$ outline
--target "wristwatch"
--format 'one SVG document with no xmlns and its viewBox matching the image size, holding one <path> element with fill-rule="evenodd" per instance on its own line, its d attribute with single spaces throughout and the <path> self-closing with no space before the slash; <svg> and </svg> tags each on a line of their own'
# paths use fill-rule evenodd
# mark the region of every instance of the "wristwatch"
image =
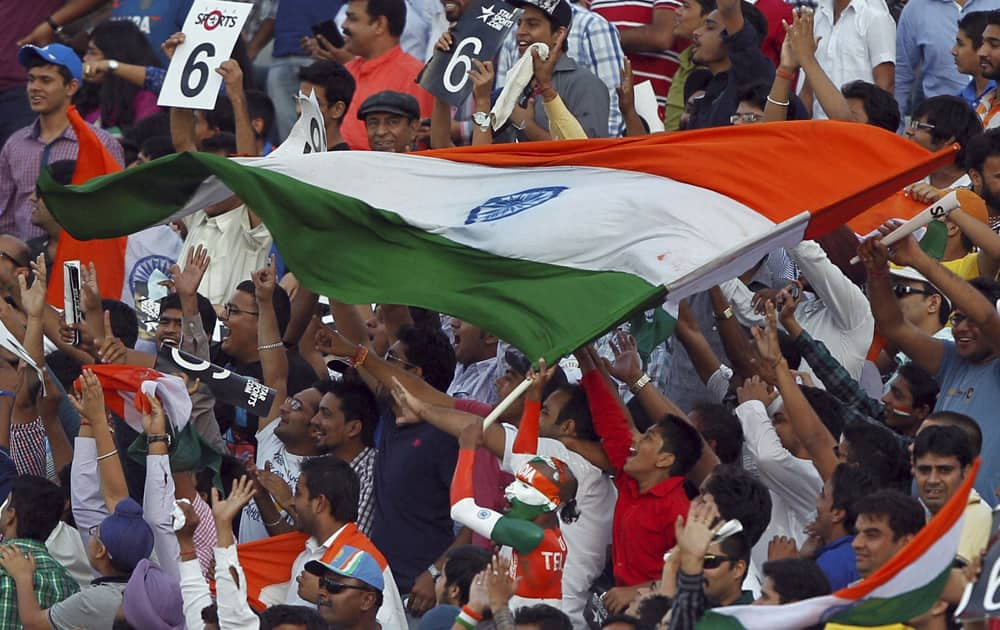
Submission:
<svg viewBox="0 0 1000 630">
<path fill-rule="evenodd" d="M 111 74 L 114 74 L 117 70 L 120 64 L 117 60 L 112 59 L 108 61 L 108 67 Z"/>
<path fill-rule="evenodd" d="M 717 315 L 716 318 L 719 321 L 723 321 L 734 318 L 734 312 L 731 306 L 727 306 L 727 307 L 722 313 Z"/>
<path fill-rule="evenodd" d="M 431 575 L 432 579 L 436 581 L 439 576 L 441 575 L 441 571 L 440 571 L 433 562 L 427 567 L 427 572 Z"/>
<path fill-rule="evenodd" d="M 165 442 L 168 448 L 172 445 L 172 437 L 168 434 L 154 434 L 147 436 L 147 445 L 157 442 Z"/>
<path fill-rule="evenodd" d="M 61 34 L 63 30 L 63 26 L 57 23 L 51 15 L 45 19 L 47 24 L 51 27 L 55 34 Z"/>
<path fill-rule="evenodd" d="M 651 379 L 649 375 L 644 373 L 642 376 L 629 386 L 630 391 L 635 395 L 639 393 L 643 388 L 651 382 Z"/>
<path fill-rule="evenodd" d="M 486 112 L 475 112 L 473 115 L 473 122 L 480 127 L 480 130 L 484 132 L 489 131 L 492 123 L 492 117 L 490 113 Z"/>
</svg>

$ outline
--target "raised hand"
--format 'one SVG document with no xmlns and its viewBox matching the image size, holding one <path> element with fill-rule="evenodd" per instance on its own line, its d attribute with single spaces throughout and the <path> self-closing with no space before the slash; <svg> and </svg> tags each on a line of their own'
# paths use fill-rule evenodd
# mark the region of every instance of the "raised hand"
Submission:
<svg viewBox="0 0 1000 630">
<path fill-rule="evenodd" d="M 230 527 L 233 520 L 242 510 L 245 505 L 251 500 L 255 492 L 253 481 L 248 476 L 244 475 L 239 479 L 234 481 L 230 494 L 226 499 L 222 499 L 217 488 L 212 488 L 211 493 L 213 516 L 218 526 Z"/>
<path fill-rule="evenodd" d="M 767 301 L 765 305 L 766 319 L 767 323 L 766 328 L 753 327 L 751 331 L 754 339 L 756 352 L 759 359 L 768 365 L 774 367 L 783 359 L 778 339 L 775 307 L 773 301 Z"/>
<path fill-rule="evenodd" d="M 472 59 L 473 67 L 469 69 L 468 73 L 473 85 L 473 96 L 477 103 L 488 103 L 490 99 L 495 77 L 494 67 L 491 61 L 482 62 L 476 59 Z"/>
<path fill-rule="evenodd" d="M 533 381 L 526 395 L 527 400 L 537 401 L 541 402 L 545 388 L 559 366 L 558 364 L 548 368 L 544 358 L 539 358 L 539 370 L 529 369 L 527 378 Z"/>
<path fill-rule="evenodd" d="M 774 536 L 768 545 L 768 561 L 781 560 L 781 559 L 798 558 L 799 554 L 794 539 L 784 536 Z"/>
<path fill-rule="evenodd" d="M 701 501 L 694 501 L 690 505 L 686 521 L 679 516 L 674 525 L 678 550 L 681 554 L 681 566 L 686 574 L 695 574 L 700 572 L 704 556 L 711 544 L 715 529 L 711 526 L 719 517 L 718 509 L 713 502 Z M 692 565 L 696 565 L 696 570 L 691 570 Z"/>
<path fill-rule="evenodd" d="M 631 64 L 629 59 L 625 56 L 624 65 L 621 71 L 621 85 L 616 90 L 619 100 L 619 107 L 622 113 L 625 114 L 634 111 L 634 79 Z"/>
<path fill-rule="evenodd" d="M 814 14 L 811 8 L 799 8 L 795 9 L 791 26 L 786 25 L 786 39 L 799 66 L 805 61 L 814 58 L 819 40 L 814 36 L 813 21 Z"/>
<path fill-rule="evenodd" d="M 453 43 L 453 37 L 450 31 L 445 31 L 437 41 L 435 44 L 435 49 L 441 51 L 446 52 L 450 50 Z"/>
<path fill-rule="evenodd" d="M 30 263 L 31 269 L 34 273 L 34 280 L 31 286 L 27 287 L 27 273 L 22 273 L 17 276 L 17 280 L 20 292 L 22 306 L 29 317 L 40 319 L 43 315 L 46 307 L 47 271 L 44 254 L 39 254 L 36 260 Z"/>
<path fill-rule="evenodd" d="M 928 255 L 921 250 L 915 237 L 911 234 L 890 245 L 886 246 L 886 252 L 890 260 L 897 265 L 914 267 L 922 259 L 926 259 Z M 890 220 L 880 226 L 879 231 L 883 238 L 896 229 L 901 223 L 897 220 Z"/>
<path fill-rule="evenodd" d="M 316 348 L 320 353 L 341 357 L 353 357 L 356 349 L 357 345 L 351 342 L 344 337 L 337 331 L 322 326 L 316 332 L 314 341 Z"/>
<path fill-rule="evenodd" d="M 84 369 L 81 375 L 76 382 L 76 394 L 69 397 L 71 403 L 78 413 L 94 424 L 107 422 L 103 390 L 97 377 L 90 369 Z"/>
<path fill-rule="evenodd" d="M 777 391 L 771 390 L 765 382 L 756 375 L 745 380 L 743 385 L 737 388 L 737 398 L 739 403 L 742 404 L 750 400 L 757 400 L 762 402 L 766 408 L 778 395 Z"/>
<path fill-rule="evenodd" d="M 611 346 L 614 356 L 613 363 L 602 357 L 602 361 L 610 374 L 620 381 L 628 385 L 635 383 L 643 374 L 641 361 L 635 340 L 631 335 L 620 330 L 615 333 Z"/>
<path fill-rule="evenodd" d="M 874 236 L 866 239 L 859 245 L 857 253 L 869 276 L 888 273 L 889 261 L 889 252 L 887 247 L 881 240 L 881 236 Z"/>
<path fill-rule="evenodd" d="M 185 40 L 185 36 L 183 32 L 176 32 L 161 44 L 161 49 L 168 59 L 172 59 L 178 45 L 182 44 Z"/>
<path fill-rule="evenodd" d="M 483 429 L 482 422 L 477 419 L 464 427 L 459 436 L 459 445 L 462 450 L 473 450 L 479 447 L 483 442 Z"/>
<path fill-rule="evenodd" d="M 516 591 L 519 580 L 515 580 L 510 573 L 510 560 L 495 554 L 492 559 L 485 578 L 486 587 L 489 597 L 491 610 L 497 610 L 506 606 Z"/>
<path fill-rule="evenodd" d="M 264 470 L 256 469 L 256 483 L 272 496 L 275 501 L 287 510 L 292 505 L 293 493 L 291 487 L 280 477 L 272 471 L 270 462 L 266 462 Z"/>
<path fill-rule="evenodd" d="M 166 432 L 166 419 L 163 407 L 158 398 L 150 394 L 140 392 L 136 397 L 137 406 L 142 414 L 142 424 L 144 431 L 147 435 L 161 435 Z"/>
<path fill-rule="evenodd" d="M 97 355 L 101 363 L 110 364 L 125 364 L 127 360 L 127 349 L 123 342 L 112 333 L 109 311 L 104 311 L 104 320 L 105 336 L 103 342 L 97 352 Z"/>
<path fill-rule="evenodd" d="M 543 60 L 537 48 L 531 48 L 534 77 L 536 83 L 539 91 L 544 91 L 552 87 L 552 82 L 554 69 L 558 56 L 557 51 L 561 50 L 562 45 L 568 35 L 568 31 L 565 31 L 558 35 L 556 40 L 550 48 L 548 56 Z"/>
<path fill-rule="evenodd" d="M 423 401 L 412 394 L 401 384 L 397 378 L 393 377 L 393 383 L 390 389 L 390 392 L 399 410 L 396 416 L 396 425 L 414 424 L 420 422 L 427 406 Z"/>
<path fill-rule="evenodd" d="M 93 262 L 81 265 L 80 269 L 81 289 L 81 310 L 85 313 L 101 308 L 101 297 L 98 282 L 97 272 Z"/>
<path fill-rule="evenodd" d="M 243 71 L 237 62 L 232 59 L 227 59 L 221 63 L 216 72 L 221 75 L 226 86 L 227 94 L 231 95 L 243 92 Z"/>
<path fill-rule="evenodd" d="M 276 264 L 275 257 L 272 253 L 268 258 L 266 266 L 252 273 L 252 278 L 255 288 L 255 296 L 259 305 L 270 305 L 277 281 L 276 274 Z"/>
</svg>

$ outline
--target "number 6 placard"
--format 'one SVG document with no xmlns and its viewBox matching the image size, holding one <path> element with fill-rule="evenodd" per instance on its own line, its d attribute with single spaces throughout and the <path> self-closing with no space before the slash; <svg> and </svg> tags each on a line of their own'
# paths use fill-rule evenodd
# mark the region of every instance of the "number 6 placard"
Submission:
<svg viewBox="0 0 1000 630">
<path fill-rule="evenodd" d="M 452 46 L 446 53 L 436 49 L 432 58 L 421 72 L 418 82 L 428 91 L 451 105 L 458 106 L 467 98 L 473 87 L 467 72 L 474 68 L 473 60 L 492 60 L 519 14 L 519 10 L 501 0 L 481 0 L 470 5 L 452 31 Z"/>
<path fill-rule="evenodd" d="M 195 0 L 184 24 L 185 42 L 178 46 L 169 65 L 157 103 L 161 106 L 208 110 L 215 108 L 222 78 L 216 71 L 223 61 L 229 59 L 243 26 L 253 6 L 248 3 L 213 0 Z"/>
</svg>

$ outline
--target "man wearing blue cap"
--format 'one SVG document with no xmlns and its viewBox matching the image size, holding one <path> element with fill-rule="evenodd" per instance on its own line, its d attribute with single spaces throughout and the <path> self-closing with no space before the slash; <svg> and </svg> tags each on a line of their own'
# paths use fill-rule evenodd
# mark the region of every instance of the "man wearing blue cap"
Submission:
<svg viewBox="0 0 1000 630">
<path fill-rule="evenodd" d="M 18 62 L 28 70 L 27 92 L 31 110 L 39 116 L 34 123 L 13 133 L 0 152 L 0 232 L 25 240 L 43 235 L 45 231 L 31 223 L 32 205 L 30 201 L 41 168 L 51 163 L 62 160 L 75 160 L 78 152 L 78 140 L 69 122 L 67 112 L 73 97 L 80 87 L 82 79 L 82 62 L 72 49 L 61 44 L 51 44 L 44 47 L 30 45 L 22 47 L 18 54 Z M 124 158 L 121 146 L 103 130 L 94 128 L 98 136 L 116 159 L 122 164 Z"/>
<path fill-rule="evenodd" d="M 153 531 L 143 519 L 142 508 L 131 497 L 118 501 L 113 513 L 92 529 L 87 551 L 91 566 L 101 577 L 94 580 L 90 586 L 44 610 L 39 605 L 34 592 L 34 561 L 8 546 L 0 547 L 0 563 L 13 578 L 16 586 L 18 612 L 22 623 L 27 627 L 66 630 L 74 628 L 112 628 L 123 601 L 123 594 L 134 569 L 153 552 Z"/>
<path fill-rule="evenodd" d="M 305 570 L 319 577 L 319 597 L 317 605 L 321 616 L 330 626 L 349 630 L 370 630 L 382 627 L 376 620 L 376 614 L 382 602 L 384 583 L 383 573 L 377 560 L 366 552 L 351 546 L 344 546 L 330 562 L 312 561 L 305 566 Z"/>
</svg>

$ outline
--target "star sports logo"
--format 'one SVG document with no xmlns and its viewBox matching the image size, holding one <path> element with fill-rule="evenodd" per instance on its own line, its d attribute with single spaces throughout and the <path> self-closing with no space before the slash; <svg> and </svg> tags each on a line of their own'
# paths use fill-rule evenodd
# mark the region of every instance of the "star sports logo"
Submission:
<svg viewBox="0 0 1000 630">
<path fill-rule="evenodd" d="M 202 25 L 206 31 L 212 31 L 219 27 L 228 28 L 234 28 L 238 22 L 238 17 L 234 15 L 225 15 L 219 10 L 212 10 L 214 11 L 199 14 L 196 19 L 196 25 Z"/>
</svg>

